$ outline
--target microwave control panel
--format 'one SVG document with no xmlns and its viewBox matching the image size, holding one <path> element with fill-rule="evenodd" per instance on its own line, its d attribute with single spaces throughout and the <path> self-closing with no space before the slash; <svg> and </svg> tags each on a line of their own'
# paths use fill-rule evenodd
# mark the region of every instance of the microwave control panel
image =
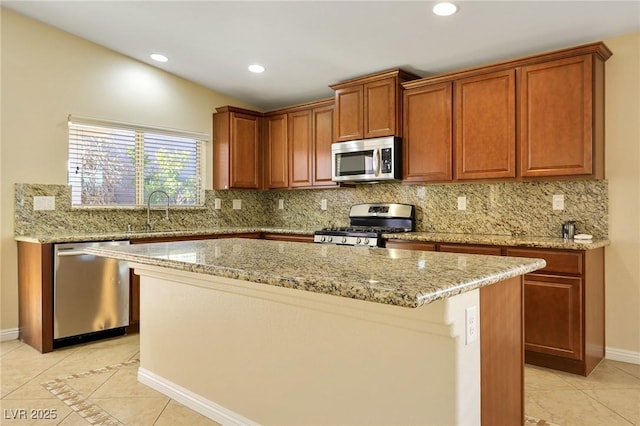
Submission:
<svg viewBox="0 0 640 426">
<path fill-rule="evenodd" d="M 393 161 L 392 156 L 392 148 L 385 148 L 381 149 L 381 173 L 392 173 L 392 165 Z"/>
</svg>

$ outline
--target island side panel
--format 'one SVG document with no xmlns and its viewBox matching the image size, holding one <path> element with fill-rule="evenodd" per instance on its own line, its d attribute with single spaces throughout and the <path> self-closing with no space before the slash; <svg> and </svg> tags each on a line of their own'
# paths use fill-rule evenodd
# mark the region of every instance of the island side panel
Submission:
<svg viewBox="0 0 640 426">
<path fill-rule="evenodd" d="M 467 307 L 479 305 L 479 290 L 473 291 L 415 309 L 405 308 L 156 267 L 135 265 L 141 277 L 141 320 L 145 325 L 141 331 L 141 381 L 167 394 L 174 388 L 201 402 L 199 411 L 215 420 L 230 424 L 235 412 L 239 424 L 247 419 L 266 424 L 480 424 L 480 343 L 464 344 L 464 312 Z"/>
<path fill-rule="evenodd" d="M 480 319 L 481 363 L 482 425 L 507 426 L 522 424 L 524 417 L 524 336 L 523 275 L 480 289 Z"/>
<path fill-rule="evenodd" d="M 19 241 L 18 246 L 18 276 L 19 298 L 19 339 L 42 353 L 52 352 L 53 348 L 53 245 L 25 242 Z"/>
</svg>

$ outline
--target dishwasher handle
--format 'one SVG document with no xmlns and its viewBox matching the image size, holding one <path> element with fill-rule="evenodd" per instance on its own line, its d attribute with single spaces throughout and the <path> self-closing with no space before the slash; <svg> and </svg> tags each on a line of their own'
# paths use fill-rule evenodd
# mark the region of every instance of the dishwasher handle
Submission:
<svg viewBox="0 0 640 426">
<path fill-rule="evenodd" d="M 88 255 L 90 254 L 86 252 L 81 250 L 66 249 L 69 251 L 61 251 L 63 250 L 58 251 L 57 255 L 58 257 L 75 256 Z"/>
</svg>

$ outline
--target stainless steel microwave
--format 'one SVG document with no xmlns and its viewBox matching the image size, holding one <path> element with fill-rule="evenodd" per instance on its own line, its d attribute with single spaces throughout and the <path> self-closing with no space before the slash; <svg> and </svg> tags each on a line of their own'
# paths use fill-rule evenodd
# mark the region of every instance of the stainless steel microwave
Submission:
<svg viewBox="0 0 640 426">
<path fill-rule="evenodd" d="M 399 137 L 391 136 L 336 143 L 332 143 L 332 180 L 338 182 L 374 182 L 390 180 L 398 180 L 402 178 L 401 161 L 401 141 Z"/>
</svg>

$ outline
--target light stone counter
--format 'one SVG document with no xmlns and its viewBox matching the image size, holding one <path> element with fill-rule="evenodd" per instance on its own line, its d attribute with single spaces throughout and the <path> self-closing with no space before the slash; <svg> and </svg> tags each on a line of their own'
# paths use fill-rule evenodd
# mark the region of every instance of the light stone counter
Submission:
<svg viewBox="0 0 640 426">
<path fill-rule="evenodd" d="M 17 235 L 13 238 L 17 241 L 42 244 L 53 243 L 81 242 L 96 241 L 129 240 L 170 237 L 211 236 L 246 233 L 258 233 L 262 232 L 303 235 L 312 235 L 317 228 L 301 228 L 297 229 L 269 227 L 218 227 L 214 228 L 189 229 L 175 230 L 164 230 L 141 232 L 115 232 L 89 233 L 64 233 L 33 235 Z"/>
<path fill-rule="evenodd" d="M 86 249 L 93 254 L 124 260 L 136 264 L 149 265 L 295 289 L 393 305 L 413 308 L 537 270 L 545 266 L 545 260 L 524 258 L 470 255 L 375 248 L 371 248 L 232 238 L 228 239 L 141 244 L 121 247 L 103 247 Z"/>
<path fill-rule="evenodd" d="M 493 235 L 473 234 L 442 233 L 422 232 L 409 232 L 407 233 L 385 234 L 383 238 L 425 242 L 446 243 L 475 244 L 499 246 L 522 247 L 547 248 L 577 250 L 590 250 L 607 246 L 611 243 L 608 239 L 596 239 L 584 241 L 574 240 L 565 240 L 561 238 L 526 236 Z"/>
</svg>

